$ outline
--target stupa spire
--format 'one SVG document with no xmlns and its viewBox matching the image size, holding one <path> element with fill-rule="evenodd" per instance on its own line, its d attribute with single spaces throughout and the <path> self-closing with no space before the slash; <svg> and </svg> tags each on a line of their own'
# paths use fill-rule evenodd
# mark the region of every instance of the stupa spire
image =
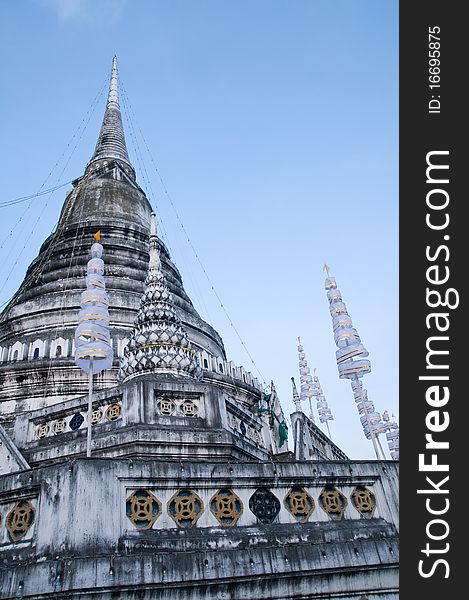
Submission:
<svg viewBox="0 0 469 600">
<path fill-rule="evenodd" d="M 151 215 L 149 248 L 150 254 L 149 270 L 145 282 L 145 289 L 130 340 L 124 351 L 118 375 L 118 379 L 123 382 L 139 375 L 150 373 L 169 373 L 198 378 L 202 374 L 195 351 L 191 347 L 174 306 L 172 295 L 167 286 L 166 279 L 161 268 L 156 227 L 156 219 L 154 214 Z"/>
<path fill-rule="evenodd" d="M 92 163 L 106 159 L 115 159 L 123 162 L 131 166 L 127 150 L 123 128 L 119 100 L 119 84 L 117 64 L 117 57 L 113 56 L 112 68 L 107 101 L 104 117 L 95 150 L 88 166 L 88 169 Z"/>
</svg>

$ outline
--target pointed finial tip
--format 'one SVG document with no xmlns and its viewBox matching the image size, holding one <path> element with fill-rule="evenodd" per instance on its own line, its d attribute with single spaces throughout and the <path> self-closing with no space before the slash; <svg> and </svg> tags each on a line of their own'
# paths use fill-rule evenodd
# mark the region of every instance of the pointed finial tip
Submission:
<svg viewBox="0 0 469 600">
<path fill-rule="evenodd" d="M 323 271 L 325 271 L 328 275 L 330 270 L 330 265 L 329 265 L 325 262 L 323 265 Z"/>
</svg>

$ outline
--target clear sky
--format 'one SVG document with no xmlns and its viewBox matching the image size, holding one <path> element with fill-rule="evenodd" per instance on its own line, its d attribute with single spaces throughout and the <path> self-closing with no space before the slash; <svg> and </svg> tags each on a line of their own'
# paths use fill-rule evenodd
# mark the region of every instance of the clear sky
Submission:
<svg viewBox="0 0 469 600">
<path fill-rule="evenodd" d="M 362 380 L 378 411 L 398 412 L 398 0 L 24 0 L 0 2 L 2 144 L 0 154 L 3 171 L 0 204 L 80 177 L 93 152 L 105 106 L 105 96 L 113 54 L 118 55 L 120 78 L 132 109 L 123 110 L 129 152 L 140 180 L 158 213 L 162 237 L 168 245 L 196 308 L 222 335 L 228 358 L 269 382 L 273 378 L 286 414 L 292 413 L 290 376 L 298 377 L 296 337 L 301 334 L 309 362 L 318 375 L 335 418 L 330 427 L 334 441 L 353 459 L 375 458 L 371 443 L 364 438 L 349 382 L 338 379 L 331 323 L 324 286 L 323 262 L 330 264 L 353 322 L 370 354 L 373 371 Z M 67 187 L 0 210 L 0 303 L 5 303 L 19 285 L 27 267 L 55 226 Z M 189 245 L 153 165 L 152 158 L 212 284 L 256 365 L 252 364 L 212 290 Z M 128 112 L 137 133 L 137 145 L 132 141 L 126 116 Z"/>
</svg>

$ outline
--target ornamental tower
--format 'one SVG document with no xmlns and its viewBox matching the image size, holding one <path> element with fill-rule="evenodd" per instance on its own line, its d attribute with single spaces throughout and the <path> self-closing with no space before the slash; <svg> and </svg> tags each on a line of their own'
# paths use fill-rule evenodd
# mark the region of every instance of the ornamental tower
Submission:
<svg viewBox="0 0 469 600">
<path fill-rule="evenodd" d="M 31 600 L 106 600 L 130 597 L 135 600 L 284 599 L 398 600 L 397 463 L 351 460 L 301 411 L 300 397 L 292 380 L 297 410 L 291 416 L 294 444 L 288 448 L 288 424 L 272 381 L 268 395 L 253 376 L 227 359 L 220 335 L 200 318 L 185 292 L 180 275 L 158 235 L 150 203 L 139 186 L 126 147 L 119 104 L 117 63 L 114 57 L 105 114 L 93 156 L 65 200 L 57 229 L 43 244 L 18 291 L 3 312 L 0 323 L 1 364 L 0 445 L 0 600 L 19 598 Z M 104 245 L 92 244 L 90 257 L 90 237 L 100 230 Z M 79 367 L 89 372 L 91 386 Z M 93 378 L 94 363 L 101 371 Z"/>
<path fill-rule="evenodd" d="M 149 270 L 145 282 L 145 290 L 141 300 L 134 328 L 130 336 L 130 340 L 124 350 L 118 375 L 118 379 L 123 382 L 145 373 L 163 373 L 170 372 L 200 379 L 201 371 L 196 352 L 192 349 L 175 308 L 171 293 L 168 288 L 165 277 L 162 271 L 157 240 L 155 214 L 151 214 L 150 241 L 150 255 Z"/>
<path fill-rule="evenodd" d="M 399 436 L 397 423 L 382 419 L 380 413 L 376 411 L 373 401 L 368 399 L 367 390 L 363 388 L 362 377 L 371 371 L 371 363 L 367 358 L 369 354 L 363 345 L 357 331 L 353 326 L 351 318 L 348 313 L 335 279 L 329 276 L 329 266 L 325 263 L 324 268 L 327 274 L 325 285 L 333 327 L 334 339 L 337 346 L 336 356 L 339 378 L 350 380 L 358 412 L 365 437 L 372 442 L 378 460 L 386 458 L 379 438 L 380 434 L 386 433 L 389 447 L 392 458 L 396 460 L 399 458 Z"/>
<path fill-rule="evenodd" d="M 72 191 L 66 196 L 56 231 L 43 244 L 37 257 L 30 266 L 19 289 L 2 313 L 0 321 L 0 375 L 4 378 L 0 396 L 0 423 L 20 444 L 47 437 L 50 450 L 29 453 L 30 464 L 46 463 L 54 454 L 57 458 L 85 452 L 82 440 L 70 448 L 61 444 L 57 435 L 87 429 L 103 420 L 128 419 L 128 426 L 145 427 L 158 416 L 198 417 L 216 428 L 225 425 L 217 440 L 205 430 L 199 435 L 181 426 L 179 444 L 173 444 L 172 456 L 188 458 L 196 445 L 202 456 L 248 456 L 260 458 L 286 450 L 287 427 L 276 393 L 266 396 L 259 381 L 243 368 L 227 360 L 222 340 L 213 327 L 201 319 L 184 289 L 181 277 L 156 229 L 156 219 L 149 202 L 139 185 L 127 151 L 120 108 L 117 60 L 114 56 L 104 116 L 95 149 L 82 177 L 74 180 Z M 78 408 L 64 413 L 58 407 L 89 392 L 91 385 L 80 369 L 87 373 L 97 345 L 102 349 L 106 346 L 105 368 L 96 368 L 92 382 L 94 403 L 89 410 Z M 132 388 L 139 397 L 146 394 L 140 387 L 142 377 L 157 382 L 153 392 L 157 415 L 122 413 L 125 403 L 136 404 L 127 393 Z M 166 433 L 160 431 L 146 449 L 134 439 L 132 452 L 152 456 L 169 456 L 164 440 Z M 98 443 L 105 454 L 128 450 L 130 442 L 105 432 Z M 31 416 L 38 410 L 48 415 L 62 415 L 31 428 Z M 218 388 L 206 397 L 207 384 L 211 385 L 222 381 L 223 395 Z M 271 398 L 266 416 L 257 414 L 257 408 Z M 87 452 L 99 453 L 97 436 L 93 435 L 93 442 Z M 95 398 L 109 398 L 102 406 L 95 406 Z M 97 235 L 90 260 L 90 241 Z M 128 384 L 123 389 L 116 393 L 117 383 Z M 184 391 L 167 388 L 168 382 Z M 97 242 L 99 237 L 106 241 L 103 246 Z"/>
<path fill-rule="evenodd" d="M 23 282 L 0 316 L 0 420 L 8 425 L 15 413 L 32 410 L 86 393 L 87 385 L 74 361 L 74 336 L 91 236 L 99 229 L 106 242 L 103 257 L 106 267 L 106 283 L 110 301 L 109 310 L 114 356 L 113 368 L 98 375 L 95 382 L 97 391 L 116 385 L 119 360 L 130 337 L 140 303 L 148 268 L 149 254 L 148 246 L 151 209 L 150 203 L 137 181 L 136 174 L 128 155 L 120 111 L 117 60 L 114 56 L 105 113 L 94 152 L 82 176 L 74 180 L 72 189 L 66 196 L 57 228 L 42 245 L 38 255 L 29 266 Z M 175 312 L 203 366 L 210 369 L 226 368 L 226 357 L 222 340 L 217 332 L 199 316 L 184 289 L 181 277 L 163 242 L 157 236 L 152 243 L 157 248 L 167 288 L 173 299 Z"/>
<path fill-rule="evenodd" d="M 299 367 L 301 386 L 300 400 L 304 401 L 308 400 L 310 411 L 309 418 L 314 424 L 315 421 L 312 404 L 312 398 L 316 398 L 316 407 L 318 411 L 320 422 L 325 423 L 328 431 L 329 437 L 331 437 L 328 421 L 333 420 L 333 416 L 324 394 L 318 378 L 315 373 L 317 369 L 313 369 L 313 376 L 308 365 L 305 352 L 299 336 L 298 339 L 298 349 Z"/>
</svg>

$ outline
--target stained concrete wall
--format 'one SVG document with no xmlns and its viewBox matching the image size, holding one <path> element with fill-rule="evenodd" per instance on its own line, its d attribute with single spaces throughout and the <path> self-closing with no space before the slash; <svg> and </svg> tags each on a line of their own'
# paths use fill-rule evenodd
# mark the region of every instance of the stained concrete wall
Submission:
<svg viewBox="0 0 469 600">
<path fill-rule="evenodd" d="M 4 529 L 7 512 L 19 498 L 29 498 L 35 507 L 35 519 L 24 539 L 14 544 L 4 535 L 0 547 L 0 598 L 55 598 L 82 598 L 110 598 L 117 592 L 126 598 L 194 598 L 310 598 L 321 597 L 359 598 L 362 594 L 374 600 L 397 600 L 397 465 L 393 462 L 371 462 L 275 463 L 269 462 L 225 463 L 116 459 L 78 459 L 64 463 L 0 477 L 0 512 Z M 126 514 L 126 500 L 132 491 L 143 488 L 150 491 L 161 501 L 162 513 L 150 530 L 137 530 Z M 186 530 L 178 527 L 168 514 L 167 503 L 175 491 L 183 488 L 194 490 L 203 501 L 205 511 L 194 526 Z M 221 488 L 231 488 L 243 501 L 243 513 L 235 527 L 221 527 L 210 510 L 210 499 Z M 249 498 L 258 487 L 268 487 L 280 502 L 280 511 L 273 524 L 263 525 L 249 509 Z M 290 487 L 302 485 L 315 500 L 316 507 L 307 523 L 298 523 L 285 507 L 284 499 Z M 333 485 L 349 499 L 343 519 L 336 522 L 320 508 L 319 495 L 325 485 Z M 373 518 L 362 518 L 350 501 L 350 494 L 357 485 L 369 487 L 376 497 L 376 508 Z"/>
<path fill-rule="evenodd" d="M 163 456 L 186 459 L 197 456 L 201 459 L 245 458 L 250 457 L 266 460 L 269 455 L 270 435 L 264 424 L 264 420 L 249 408 L 260 396 L 257 390 L 247 385 L 241 386 L 227 377 L 217 374 L 215 379 L 200 382 L 167 374 L 162 374 L 156 379 L 151 375 L 142 376 L 123 385 L 95 393 L 93 407 L 102 411 L 103 415 L 100 422 L 92 425 L 92 453 L 99 456 Z M 17 416 L 13 432 L 14 441 L 32 465 L 69 458 L 85 453 L 88 403 L 88 396 L 84 396 Z M 180 410 L 170 415 L 163 415 L 158 409 L 158 402 L 164 398 L 173 399 L 176 404 L 186 400 L 197 403 L 198 410 L 195 416 L 184 415 Z M 257 438 L 243 434 L 229 426 L 227 419 L 227 410 L 235 411 L 245 423 L 246 430 L 259 432 Z M 106 418 L 107 411 L 112 404 L 119 404 L 120 415 L 114 422 Z M 71 419 L 77 414 L 83 416 L 82 424 L 75 430 L 71 430 Z M 65 428 L 57 432 L 57 425 L 61 421 Z"/>
</svg>

